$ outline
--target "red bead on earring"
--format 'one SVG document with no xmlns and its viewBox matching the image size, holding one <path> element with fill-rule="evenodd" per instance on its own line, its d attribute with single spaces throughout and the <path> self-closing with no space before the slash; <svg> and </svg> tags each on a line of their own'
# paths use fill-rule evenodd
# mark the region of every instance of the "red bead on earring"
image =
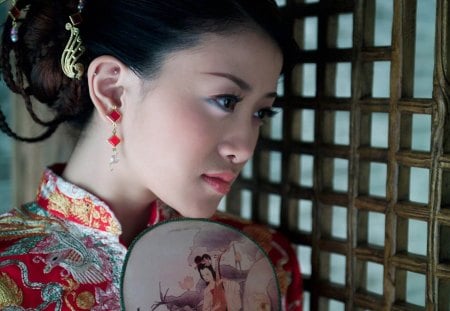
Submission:
<svg viewBox="0 0 450 311">
<path fill-rule="evenodd" d="M 119 158 L 117 148 L 121 141 L 120 137 L 117 134 L 117 124 L 120 119 L 121 119 L 121 115 L 117 108 L 117 106 L 113 106 L 112 110 L 110 112 L 107 116 L 107 118 L 111 121 L 113 126 L 112 131 L 112 135 L 108 138 L 108 142 L 112 147 L 112 153 L 109 164 L 110 165 L 110 169 L 113 170 L 113 165 L 118 163 L 119 162 Z"/>
</svg>

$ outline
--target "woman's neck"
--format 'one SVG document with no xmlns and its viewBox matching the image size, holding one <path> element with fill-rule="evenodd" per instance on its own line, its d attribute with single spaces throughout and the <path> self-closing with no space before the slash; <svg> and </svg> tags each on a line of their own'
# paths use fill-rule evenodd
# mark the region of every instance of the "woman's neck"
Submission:
<svg viewBox="0 0 450 311">
<path fill-rule="evenodd" d="M 98 131 L 89 131 L 98 135 L 85 136 L 81 137 L 63 173 L 63 178 L 79 186 L 95 195 L 108 204 L 111 209 L 122 226 L 122 239 L 126 244 L 131 241 L 134 237 L 146 227 L 150 212 L 150 205 L 157 198 L 150 191 L 139 186 L 136 181 L 128 174 L 124 163 L 118 162 L 115 166 L 113 171 L 110 170 L 109 163 L 109 158 L 111 154 L 111 148 L 106 141 L 99 139 Z"/>
</svg>

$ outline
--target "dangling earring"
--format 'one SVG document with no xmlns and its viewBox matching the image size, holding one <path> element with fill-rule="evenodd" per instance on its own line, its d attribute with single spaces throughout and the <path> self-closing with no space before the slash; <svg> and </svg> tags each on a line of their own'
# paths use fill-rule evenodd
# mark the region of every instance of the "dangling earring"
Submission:
<svg viewBox="0 0 450 311">
<path fill-rule="evenodd" d="M 108 141 L 109 143 L 112 147 L 112 154 L 109 163 L 111 172 L 113 169 L 113 165 L 118 163 L 119 162 L 119 158 L 118 154 L 117 147 L 120 144 L 121 140 L 119 136 L 117 136 L 117 122 L 121 119 L 121 115 L 117 108 L 118 107 L 114 105 L 111 110 L 107 116 L 108 118 L 112 123 L 113 128 L 112 129 L 112 134 L 109 138 Z"/>
<path fill-rule="evenodd" d="M 17 20 L 20 16 L 21 12 L 15 5 L 16 1 L 13 1 L 12 5 L 13 5 L 9 12 L 9 14 L 12 20 L 12 27 L 10 33 L 10 38 L 13 43 L 16 43 L 18 40 L 19 39 L 18 34 L 18 25 Z"/>
</svg>

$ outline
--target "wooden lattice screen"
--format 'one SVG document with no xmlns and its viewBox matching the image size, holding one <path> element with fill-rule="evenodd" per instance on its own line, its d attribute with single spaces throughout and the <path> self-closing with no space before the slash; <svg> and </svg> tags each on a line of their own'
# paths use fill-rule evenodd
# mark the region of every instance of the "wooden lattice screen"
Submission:
<svg viewBox="0 0 450 311">
<path fill-rule="evenodd" d="M 450 123 L 447 113 L 450 100 L 450 4 L 444 0 L 286 0 L 282 3 L 286 18 L 294 27 L 297 40 L 302 50 L 300 61 L 280 83 L 281 98 L 276 102 L 283 110 L 264 130 L 257 152 L 226 199 L 225 209 L 236 214 L 270 224 L 286 233 L 298 251 L 306 289 L 305 304 L 307 310 L 450 310 L 450 190 L 450 134 Z M 416 22 L 420 6 L 431 6 L 435 17 L 430 35 L 435 39 L 429 47 L 432 52 L 434 76 L 432 94 L 426 98 L 415 95 L 415 75 L 417 42 Z M 376 44 L 377 22 L 377 8 L 380 3 L 390 6 L 388 37 L 387 44 Z M 33 161 L 38 154 L 48 153 L 48 148 L 24 152 L 16 145 L 14 168 Z M 428 125 L 424 136 L 416 136 L 415 129 L 418 120 Z M 21 189 L 30 176 L 16 177 L 15 182 Z M 374 89 L 374 84 L 381 82 L 387 85 L 385 94 Z M 315 25 L 316 33 L 313 38 L 308 37 L 310 25 Z M 349 36 L 342 38 L 342 28 L 350 29 Z M 379 74 L 380 68 L 388 71 L 386 75 Z M 348 81 L 341 77 L 348 71 Z"/>
<path fill-rule="evenodd" d="M 282 114 L 266 128 L 253 161 L 247 166 L 233 191 L 226 199 L 225 210 L 278 227 L 289 236 L 300 254 L 306 291 L 305 310 L 450 310 L 450 140 L 446 134 L 450 127 L 447 111 L 449 100 L 450 40 L 449 28 L 450 6 L 447 0 L 303 0 L 286 0 L 283 5 L 286 18 L 292 23 L 302 54 L 299 63 L 294 66 L 291 75 L 286 75 L 280 86 L 281 96 L 277 103 L 282 107 Z M 417 20 L 420 5 L 428 9 L 432 6 L 433 21 L 430 47 L 434 79 L 430 79 L 430 95 L 424 97 L 415 95 L 415 76 L 417 43 Z M 377 9 L 381 1 L 391 7 L 387 44 L 376 45 Z M 374 83 L 386 83 L 386 95 L 374 90 Z M 421 136 L 414 131 L 418 123 L 425 124 L 425 134 Z M 340 38 L 343 27 L 351 28 L 349 38 Z M 316 37 L 308 39 L 311 22 L 316 28 Z M 341 81 L 342 71 L 350 73 L 347 81 Z M 385 76 L 379 74 L 380 68 L 387 68 Z"/>
</svg>

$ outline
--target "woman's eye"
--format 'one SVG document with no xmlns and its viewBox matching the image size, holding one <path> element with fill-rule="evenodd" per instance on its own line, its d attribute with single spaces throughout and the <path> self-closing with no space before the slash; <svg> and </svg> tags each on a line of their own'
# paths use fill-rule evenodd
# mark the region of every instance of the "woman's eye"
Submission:
<svg viewBox="0 0 450 311">
<path fill-rule="evenodd" d="M 217 106 L 223 110 L 227 112 L 233 112 L 236 106 L 241 100 L 242 99 L 237 96 L 233 95 L 219 95 L 207 100 L 211 103 Z"/>
<path fill-rule="evenodd" d="M 271 118 L 276 115 L 279 111 L 272 108 L 265 108 L 260 110 L 259 110 L 256 112 L 255 112 L 254 116 L 263 121 L 267 119 Z"/>
</svg>

